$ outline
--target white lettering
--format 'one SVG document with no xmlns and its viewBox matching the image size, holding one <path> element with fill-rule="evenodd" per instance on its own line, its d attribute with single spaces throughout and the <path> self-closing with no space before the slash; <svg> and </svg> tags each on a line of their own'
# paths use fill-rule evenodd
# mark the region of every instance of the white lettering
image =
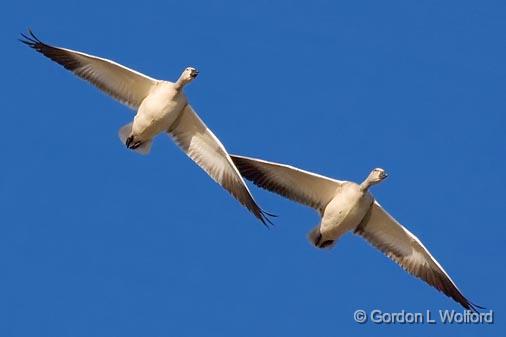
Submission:
<svg viewBox="0 0 506 337">
<path fill-rule="evenodd" d="M 493 311 L 491 310 L 488 312 L 473 312 L 469 310 L 462 312 L 457 312 L 454 310 L 439 310 L 440 319 L 443 324 L 483 324 L 481 323 L 492 324 L 494 319 Z"/>
</svg>

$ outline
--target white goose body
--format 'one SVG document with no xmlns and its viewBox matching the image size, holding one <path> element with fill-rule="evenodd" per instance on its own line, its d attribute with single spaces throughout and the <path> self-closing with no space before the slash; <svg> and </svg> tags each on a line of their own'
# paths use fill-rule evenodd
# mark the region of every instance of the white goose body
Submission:
<svg viewBox="0 0 506 337">
<path fill-rule="evenodd" d="M 319 228 L 319 233 L 321 236 L 321 242 L 331 244 L 338 240 L 341 236 L 347 232 L 355 229 L 360 223 L 370 208 L 374 199 L 370 193 L 362 190 L 358 184 L 351 182 L 346 182 L 325 208 Z"/>
<path fill-rule="evenodd" d="M 200 118 L 190 105 L 183 91 L 185 86 L 194 80 L 199 73 L 195 68 L 187 67 L 176 82 L 157 80 L 113 61 L 81 52 L 49 45 L 41 41 L 30 30 L 29 35 L 22 34 L 20 41 L 54 61 L 81 78 L 89 82 L 109 95 L 137 112 L 132 122 L 120 128 L 119 137 L 128 148 L 142 154 L 149 153 L 153 138 L 159 134 L 168 134 L 186 154 L 212 178 L 266 225 L 270 222 L 265 213 L 256 203 L 224 146 Z"/>
<path fill-rule="evenodd" d="M 314 173 L 302 170 L 292 166 L 243 156 L 231 155 L 232 159 L 243 176 L 258 186 L 279 194 L 292 200 L 314 208 L 318 211 L 321 217 L 321 222 L 309 234 L 310 243 L 319 248 L 331 248 L 344 233 L 351 232 L 361 236 L 412 275 L 419 278 L 458 302 L 465 308 L 475 311 L 479 306 L 473 304 L 465 297 L 448 274 L 418 238 L 391 216 L 374 198 L 368 190 L 371 186 L 380 182 L 388 176 L 383 169 L 374 169 L 360 185 L 353 182 L 337 180 Z"/>
<path fill-rule="evenodd" d="M 151 141 L 157 135 L 170 129 L 171 127 L 181 114 L 184 108 L 188 102 L 186 97 L 180 88 L 178 89 L 174 83 L 164 81 L 160 81 L 152 90 L 148 96 L 143 100 L 133 121 L 132 128 L 132 134 L 142 142 Z"/>
</svg>

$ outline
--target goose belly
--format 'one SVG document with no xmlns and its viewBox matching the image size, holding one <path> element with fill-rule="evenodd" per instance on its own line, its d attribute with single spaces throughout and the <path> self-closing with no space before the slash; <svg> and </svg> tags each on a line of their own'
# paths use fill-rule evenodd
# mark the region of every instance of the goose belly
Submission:
<svg viewBox="0 0 506 337">
<path fill-rule="evenodd" d="M 181 94 L 176 94 L 171 97 L 170 93 L 164 93 L 166 94 L 150 95 L 144 100 L 139 108 L 138 112 L 134 119 L 133 128 L 132 126 L 133 133 L 141 139 L 148 140 L 160 133 L 168 130 L 169 128 L 176 120 L 182 112 L 187 102 L 185 97 Z"/>
<path fill-rule="evenodd" d="M 358 187 L 343 191 L 330 202 L 325 210 L 320 230 L 325 239 L 330 240 L 336 240 L 345 233 L 356 228 L 366 214 L 373 200 L 372 196 L 368 193 L 363 193 Z"/>
</svg>

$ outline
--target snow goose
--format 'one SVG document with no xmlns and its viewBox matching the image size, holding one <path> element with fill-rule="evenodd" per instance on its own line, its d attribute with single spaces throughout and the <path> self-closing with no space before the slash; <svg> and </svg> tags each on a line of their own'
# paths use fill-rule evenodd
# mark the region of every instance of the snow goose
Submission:
<svg viewBox="0 0 506 337">
<path fill-rule="evenodd" d="M 79 77 L 89 82 L 114 98 L 137 112 L 132 122 L 119 129 L 119 136 L 126 147 L 142 154 L 149 153 L 153 138 L 160 133 L 168 133 L 185 153 L 259 219 L 266 225 L 270 222 L 265 213 L 256 203 L 225 148 L 214 134 L 207 127 L 191 107 L 183 91 L 184 87 L 197 77 L 198 71 L 191 67 L 186 68 L 175 83 L 152 78 L 107 59 L 64 48 L 56 47 L 43 43 L 30 30 L 28 35 L 22 34 L 20 41 L 69 70 Z"/>
<path fill-rule="evenodd" d="M 313 245 L 319 248 L 332 247 L 343 234 L 350 231 L 361 236 L 412 275 L 416 276 L 461 304 L 464 308 L 475 311 L 480 307 L 470 302 L 461 292 L 451 278 L 418 238 L 398 222 L 380 206 L 369 191 L 371 186 L 380 182 L 388 176 L 381 168 L 375 168 L 361 184 L 347 181 L 340 181 L 296 168 L 292 166 L 241 156 L 231 155 L 232 159 L 243 176 L 258 186 L 276 193 L 295 201 L 314 208 L 320 213 L 321 221 L 309 234 L 309 239 Z"/>
</svg>

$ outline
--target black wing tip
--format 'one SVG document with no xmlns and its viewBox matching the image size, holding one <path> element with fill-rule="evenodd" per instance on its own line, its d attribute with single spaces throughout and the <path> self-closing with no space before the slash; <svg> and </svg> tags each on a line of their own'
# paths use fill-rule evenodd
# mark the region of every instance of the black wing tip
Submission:
<svg viewBox="0 0 506 337">
<path fill-rule="evenodd" d="M 435 288 L 437 289 L 450 298 L 461 305 L 464 309 L 473 313 L 478 313 L 482 310 L 487 309 L 484 307 L 476 304 L 472 302 L 465 296 L 462 293 L 455 285 L 452 281 L 450 284 L 450 288 Z M 433 286 L 435 285 L 430 284 Z"/>
<path fill-rule="evenodd" d="M 279 217 L 278 216 L 268 212 L 264 211 L 260 209 L 257 218 L 259 218 L 267 229 L 271 229 L 269 228 L 275 226 L 274 222 L 269 218 L 277 217 Z"/>
<path fill-rule="evenodd" d="M 30 27 L 29 29 L 28 27 L 28 34 L 20 33 L 21 37 L 18 40 L 32 48 L 37 49 L 42 45 L 44 44 L 33 32 Z"/>
<path fill-rule="evenodd" d="M 465 304 L 465 305 L 461 303 L 467 310 L 469 310 L 474 313 L 479 313 L 479 310 L 486 310 L 486 307 L 481 306 L 473 303 L 469 301 L 468 300 Z"/>
<path fill-rule="evenodd" d="M 23 39 L 17 39 L 20 41 L 32 47 L 39 43 L 42 43 L 33 32 L 29 27 L 28 29 L 28 34 L 22 33 L 20 34 Z"/>
<path fill-rule="evenodd" d="M 466 297 L 457 289 L 456 288 L 457 291 L 453 293 L 449 293 L 445 292 L 444 293 L 451 298 L 461 305 L 465 309 L 474 313 L 479 313 L 479 310 L 485 310 L 486 308 L 482 306 L 476 304 L 472 302 Z"/>
<path fill-rule="evenodd" d="M 262 211 L 263 213 L 270 217 L 274 217 L 275 218 L 280 216 L 277 215 L 266 211 Z"/>
</svg>

